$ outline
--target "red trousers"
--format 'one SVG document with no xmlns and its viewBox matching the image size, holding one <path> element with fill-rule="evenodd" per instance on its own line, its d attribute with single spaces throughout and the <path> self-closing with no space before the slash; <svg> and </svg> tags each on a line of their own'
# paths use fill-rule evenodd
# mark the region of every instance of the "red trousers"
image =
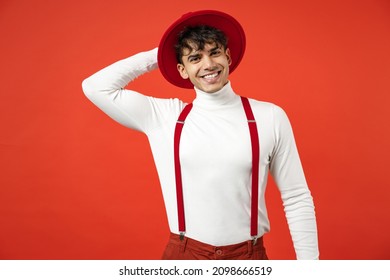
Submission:
<svg viewBox="0 0 390 280">
<path fill-rule="evenodd" d="M 170 238 L 162 257 L 163 260 L 267 260 L 266 250 L 263 245 L 263 238 L 258 238 L 256 244 L 251 240 L 236 244 L 224 246 L 214 246 L 200 242 L 190 238 L 185 237 L 181 241 L 179 235 L 171 233 Z"/>
</svg>

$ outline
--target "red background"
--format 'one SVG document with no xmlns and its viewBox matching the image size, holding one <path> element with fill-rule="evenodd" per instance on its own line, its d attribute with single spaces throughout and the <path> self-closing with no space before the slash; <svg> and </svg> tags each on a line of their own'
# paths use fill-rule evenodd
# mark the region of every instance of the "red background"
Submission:
<svg viewBox="0 0 390 280">
<path fill-rule="evenodd" d="M 87 100 L 80 89 L 82 80 L 104 66 L 140 51 L 154 48 L 168 25 L 183 13 L 201 9 L 218 9 L 231 14 L 241 22 L 247 34 L 247 50 L 243 62 L 230 78 L 237 93 L 278 104 L 286 110 L 292 122 L 306 175 L 315 200 L 318 222 L 321 259 L 390 259 L 389 205 L 390 189 L 389 171 L 390 31 L 390 2 L 386 0 L 274 1 L 167 1 L 91 0 L 61 1 L 27 0 L 21 1 L 1 0 L 0 5 L 0 71 L 1 87 L 0 118 L 1 122 L 0 155 L 0 259 L 159 259 L 168 236 L 168 228 L 156 171 L 146 137 L 115 123 Z M 270 259 L 293 259 L 294 252 L 276 187 L 271 182 L 267 195 L 272 232 L 265 237 Z M 131 88 L 160 97 L 180 96 L 187 102 L 194 97 L 193 91 L 177 89 L 164 81 L 158 70 L 137 80 Z"/>
</svg>

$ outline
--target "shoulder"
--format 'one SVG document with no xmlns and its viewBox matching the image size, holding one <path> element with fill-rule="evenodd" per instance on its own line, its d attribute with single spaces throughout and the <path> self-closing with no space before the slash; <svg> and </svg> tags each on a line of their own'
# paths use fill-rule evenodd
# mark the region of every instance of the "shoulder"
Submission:
<svg viewBox="0 0 390 280">
<path fill-rule="evenodd" d="M 278 105 L 271 102 L 262 101 L 251 98 L 248 98 L 251 105 L 253 111 L 257 114 L 270 114 L 276 117 L 286 117 L 286 114 L 283 108 Z"/>
<path fill-rule="evenodd" d="M 158 108 L 165 110 L 168 110 L 174 112 L 179 112 L 188 104 L 186 103 L 180 99 L 176 98 L 166 98 L 150 97 L 151 96 L 148 97 L 149 101 L 153 107 Z"/>
<path fill-rule="evenodd" d="M 281 131 L 291 131 L 291 124 L 289 118 L 284 109 L 280 106 L 276 104 L 269 102 L 261 101 L 254 99 L 249 99 L 255 118 L 261 126 L 266 127 L 272 130 L 277 133 Z"/>
<path fill-rule="evenodd" d="M 176 121 L 178 117 L 184 108 L 188 104 L 182 100 L 178 98 L 166 98 L 148 97 L 152 115 L 152 119 L 160 120 L 164 123 L 169 122 Z"/>
</svg>

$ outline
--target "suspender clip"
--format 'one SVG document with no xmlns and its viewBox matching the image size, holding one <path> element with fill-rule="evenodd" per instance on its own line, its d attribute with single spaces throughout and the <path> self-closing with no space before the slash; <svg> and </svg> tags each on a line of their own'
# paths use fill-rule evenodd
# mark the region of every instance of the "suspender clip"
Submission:
<svg viewBox="0 0 390 280">
<path fill-rule="evenodd" d="M 258 237 L 259 236 L 252 236 L 252 240 L 253 246 L 256 245 Z"/>
<path fill-rule="evenodd" d="M 180 232 L 180 240 L 183 241 L 184 240 L 185 232 Z"/>
</svg>

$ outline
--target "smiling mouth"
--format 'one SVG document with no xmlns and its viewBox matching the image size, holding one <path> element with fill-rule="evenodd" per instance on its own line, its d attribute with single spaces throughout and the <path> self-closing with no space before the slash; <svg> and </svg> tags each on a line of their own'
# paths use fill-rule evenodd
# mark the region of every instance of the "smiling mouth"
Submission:
<svg viewBox="0 0 390 280">
<path fill-rule="evenodd" d="M 200 77 L 202 78 L 207 79 L 213 79 L 217 77 L 221 72 L 222 71 L 219 71 L 211 74 L 207 74 Z"/>
</svg>

